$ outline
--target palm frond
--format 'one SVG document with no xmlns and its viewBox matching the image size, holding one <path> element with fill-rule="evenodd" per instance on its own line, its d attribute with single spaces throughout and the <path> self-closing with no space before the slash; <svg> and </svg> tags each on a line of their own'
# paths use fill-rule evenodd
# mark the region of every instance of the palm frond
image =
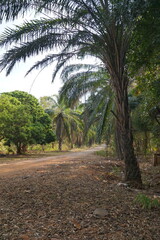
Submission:
<svg viewBox="0 0 160 240">
<path fill-rule="evenodd" d="M 27 21 L 25 21 L 21 26 L 15 25 L 14 28 L 6 28 L 4 32 L 1 35 L 0 42 L 0 46 L 9 45 L 13 43 L 22 42 L 22 41 L 26 42 L 30 41 L 29 42 L 33 41 L 38 38 L 49 34 L 54 33 L 58 35 L 63 33 L 64 35 L 68 35 L 68 33 L 64 33 L 64 29 L 63 29 L 65 22 L 67 25 L 68 19 L 62 19 L 46 18 L 42 18 L 40 19 L 33 20 Z"/>
<path fill-rule="evenodd" d="M 61 99 L 65 99 L 68 103 L 70 105 L 74 104 L 76 102 L 83 96 L 87 93 L 92 92 L 96 92 L 98 88 L 105 87 L 108 81 L 108 77 L 104 71 L 103 67 L 97 66 L 98 65 L 84 64 L 78 64 L 76 65 L 70 65 L 63 69 L 61 76 L 62 76 L 64 83 L 64 84 L 60 91 L 60 97 Z"/>
<path fill-rule="evenodd" d="M 6 20 L 14 19 L 18 17 L 17 16 L 21 14 L 23 16 L 29 9 L 34 3 L 36 1 L 30 0 L 1 0 L 0 7 L 0 18 Z"/>
<path fill-rule="evenodd" d="M 108 117 L 110 113 L 111 108 L 113 101 L 112 102 L 112 97 L 108 98 L 110 99 L 106 99 L 106 101 L 105 101 L 103 106 L 101 110 L 102 110 L 101 113 L 101 117 L 99 119 L 97 126 L 98 126 L 97 129 L 97 138 L 98 142 L 101 142 L 102 136 L 104 135 L 104 131 L 108 121 L 108 126 L 110 123 L 109 124 L 109 119 Z"/>
<path fill-rule="evenodd" d="M 73 74 L 73 72 L 83 71 L 86 70 L 86 74 L 88 71 L 94 70 L 94 71 L 102 69 L 102 67 L 101 67 L 97 65 L 97 66 L 94 64 L 95 65 L 91 64 L 93 65 L 89 64 L 71 64 L 69 65 L 64 68 L 63 69 L 61 73 L 61 76 L 60 76 L 64 84 Z"/>
<path fill-rule="evenodd" d="M 34 40 L 34 41 L 21 44 L 20 47 L 14 47 L 3 55 L 2 59 L 0 62 L 0 66 L 2 69 L 7 67 L 7 75 L 10 73 L 16 62 L 20 61 L 21 60 L 25 61 L 27 57 L 33 56 L 36 55 L 41 52 L 42 53 L 45 51 L 50 49 L 55 46 L 58 47 L 57 44 L 60 44 L 61 41 L 65 42 L 64 41 L 61 35 L 55 35 L 51 33 L 51 34 L 46 35 Z M 59 55 L 56 55 L 55 53 L 54 57 L 58 59 Z M 51 60 L 51 58 L 47 59 L 50 60 Z M 57 39 L 59 39 L 58 41 L 57 43 Z M 53 56 L 52 54 L 52 58 L 53 60 Z"/>
</svg>

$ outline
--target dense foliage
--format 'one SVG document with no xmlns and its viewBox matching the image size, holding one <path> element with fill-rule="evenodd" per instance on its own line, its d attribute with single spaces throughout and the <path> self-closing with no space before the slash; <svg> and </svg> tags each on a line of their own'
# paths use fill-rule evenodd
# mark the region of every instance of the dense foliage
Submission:
<svg viewBox="0 0 160 240">
<path fill-rule="evenodd" d="M 25 92 L 17 91 L 8 93 L 4 93 L 0 95 L 0 130 L 1 134 L 0 138 L 5 140 L 6 145 L 10 146 L 11 144 L 15 145 L 17 150 L 17 154 L 25 153 L 28 145 L 33 144 L 44 144 L 55 141 L 55 136 L 52 129 L 51 124 L 51 120 L 48 114 L 46 114 L 40 106 L 37 99 L 31 95 Z"/>
</svg>

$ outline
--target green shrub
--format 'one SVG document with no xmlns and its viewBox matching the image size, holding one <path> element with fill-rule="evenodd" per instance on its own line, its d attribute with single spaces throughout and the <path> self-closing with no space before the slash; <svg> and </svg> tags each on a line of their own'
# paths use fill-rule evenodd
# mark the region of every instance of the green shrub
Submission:
<svg viewBox="0 0 160 240">
<path fill-rule="evenodd" d="M 4 145 L 4 141 L 2 141 L 4 140 L 0 141 L 0 153 L 2 154 L 6 154 L 7 152 L 7 146 Z"/>
<path fill-rule="evenodd" d="M 149 209 L 156 208 L 160 207 L 160 203 L 158 199 L 152 199 L 143 194 L 138 194 L 135 199 L 135 202 L 140 204 L 140 206 L 144 209 Z"/>
<path fill-rule="evenodd" d="M 112 173 L 116 175 L 121 175 L 122 170 L 121 169 L 119 166 L 113 166 L 112 169 Z"/>
<path fill-rule="evenodd" d="M 107 152 L 104 150 L 99 150 L 101 151 L 96 151 L 95 154 L 99 156 L 107 157 Z"/>
</svg>

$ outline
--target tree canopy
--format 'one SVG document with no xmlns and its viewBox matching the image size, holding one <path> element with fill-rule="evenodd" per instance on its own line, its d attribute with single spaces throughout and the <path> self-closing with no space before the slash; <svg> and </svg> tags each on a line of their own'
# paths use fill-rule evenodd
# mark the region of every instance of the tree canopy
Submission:
<svg viewBox="0 0 160 240">
<path fill-rule="evenodd" d="M 31 95 L 25 92 L 17 91 L 13 91 L 15 92 L 4 93 L 0 95 L 0 130 L 1 134 L 0 138 L 5 140 L 6 144 L 10 146 L 11 144 L 15 145 L 17 149 L 17 153 L 20 154 L 25 152 L 28 145 L 33 143 L 44 144 L 51 142 L 55 140 L 55 136 L 52 129 L 51 124 L 51 120 L 48 114 L 45 113 L 38 103 L 37 99 Z"/>
</svg>

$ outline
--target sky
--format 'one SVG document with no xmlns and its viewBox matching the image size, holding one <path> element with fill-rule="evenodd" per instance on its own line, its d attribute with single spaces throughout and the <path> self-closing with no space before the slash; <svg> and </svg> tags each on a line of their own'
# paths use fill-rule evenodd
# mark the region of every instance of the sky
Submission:
<svg viewBox="0 0 160 240">
<path fill-rule="evenodd" d="M 29 93 L 33 95 L 38 99 L 43 96 L 51 96 L 58 93 L 59 90 L 62 85 L 60 78 L 60 77 L 57 76 L 53 84 L 52 81 L 52 74 L 54 70 L 54 67 L 52 66 L 47 67 L 47 68 L 40 72 L 40 70 L 33 70 L 26 78 L 25 75 L 28 69 L 37 61 L 40 60 L 42 56 L 37 55 L 39 56 L 32 57 L 28 59 L 25 63 L 21 62 L 16 65 L 12 71 L 9 76 L 6 77 L 6 74 L 4 69 L 0 74 L 0 93 L 4 92 L 8 92 L 16 90 L 24 91 Z M 3 22 L 0 26 L 0 33 L 4 32 L 5 27 L 11 27 L 16 24 L 16 25 L 20 25 L 25 19 L 19 19 L 14 22 L 4 23 Z M 0 52 L 0 58 L 5 50 L 6 49 L 1 49 Z M 27 16 L 27 20 L 33 18 L 33 17 L 34 16 L 31 15 Z"/>
<path fill-rule="evenodd" d="M 33 70 L 30 74 L 25 77 L 26 72 L 27 72 L 34 63 L 42 59 L 47 53 L 46 54 L 36 55 L 38 56 L 28 58 L 25 63 L 22 60 L 20 63 L 16 64 L 9 76 L 6 77 L 6 73 L 4 69 L 0 74 L 0 93 L 13 91 L 16 90 L 24 91 L 29 93 L 33 95 L 37 98 L 39 99 L 40 97 L 47 96 L 58 95 L 58 93 L 62 84 L 61 80 L 58 74 L 53 83 L 52 82 L 52 75 L 54 71 L 54 66 L 52 65 L 46 68 L 42 71 L 38 70 Z M 35 19 L 35 17 L 32 13 L 30 13 L 24 18 L 18 19 L 13 22 L 9 22 L 0 24 L 0 34 L 3 33 L 3 32 L 6 27 L 14 27 L 14 25 L 20 25 L 24 22 L 22 21 L 28 20 Z M 90 63 L 97 64 L 97 60 L 94 59 L 89 57 L 83 62 L 86 63 Z M 1 49 L 0 50 L 0 58 L 6 50 L 5 48 Z M 44 17 L 44 15 L 38 15 L 36 18 Z M 73 62 L 79 63 L 79 61 L 77 60 Z"/>
<path fill-rule="evenodd" d="M 0 72 L 0 93 L 5 92 L 7 92 L 17 90 L 24 91 L 29 93 L 33 95 L 38 99 L 43 96 L 50 96 L 56 94 L 58 94 L 58 92 L 62 84 L 60 78 L 56 78 L 53 84 L 52 81 L 52 76 L 53 68 L 49 67 L 40 72 L 40 70 L 36 70 L 31 73 L 27 76 L 25 78 L 25 74 L 29 68 L 34 62 L 34 59 L 29 59 L 29 62 L 24 63 L 20 62 L 13 70 L 10 74 L 10 75 L 6 77 L 5 75 L 5 71 Z"/>
</svg>

